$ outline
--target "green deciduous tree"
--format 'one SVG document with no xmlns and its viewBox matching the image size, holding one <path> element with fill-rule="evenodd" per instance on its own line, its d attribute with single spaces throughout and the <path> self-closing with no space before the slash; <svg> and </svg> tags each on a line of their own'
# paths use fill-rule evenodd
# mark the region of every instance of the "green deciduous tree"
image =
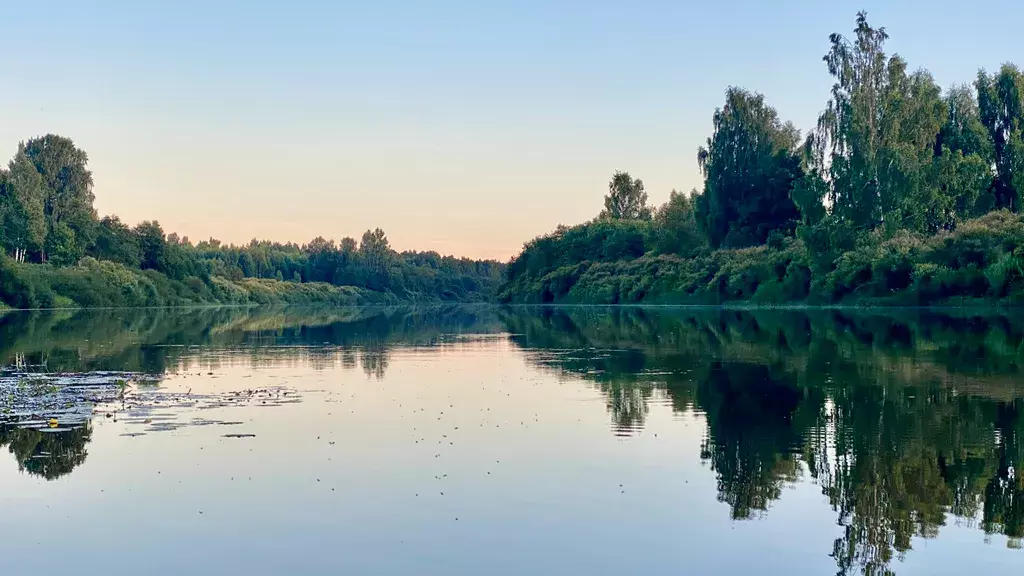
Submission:
<svg viewBox="0 0 1024 576">
<path fill-rule="evenodd" d="M 926 230 L 932 232 L 941 229 L 951 229 L 957 223 L 965 219 L 982 214 L 994 208 L 990 193 L 993 178 L 990 166 L 980 154 L 969 154 L 943 146 L 940 155 L 934 158 L 933 171 L 930 177 L 937 187 L 933 200 L 921 204 L 919 212 L 928 224 Z"/>
<path fill-rule="evenodd" d="M 939 133 L 937 147 L 945 146 L 952 150 L 961 152 L 964 156 L 977 155 L 984 159 L 994 162 L 994 152 L 992 140 L 986 127 L 982 122 L 976 97 L 972 88 L 965 85 L 953 85 L 944 97 L 947 110 L 947 119 Z"/>
<path fill-rule="evenodd" d="M 74 232 L 65 222 L 57 222 L 51 225 L 46 238 L 45 249 L 49 262 L 56 266 L 69 266 L 78 262 L 83 251 L 81 247 L 77 244 Z"/>
<path fill-rule="evenodd" d="M 84 151 L 76 147 L 71 139 L 51 134 L 42 137 L 28 140 L 19 146 L 19 152 L 28 158 L 42 177 L 46 193 L 44 203 L 44 209 L 48 233 L 66 234 L 64 230 L 57 232 L 58 224 L 64 224 L 72 236 L 72 241 L 67 243 L 66 238 L 56 239 L 46 245 L 58 245 L 75 252 L 63 254 L 62 258 L 72 257 L 76 260 L 83 255 L 86 247 L 92 243 L 93 227 L 96 221 L 96 214 L 93 205 L 94 198 L 92 172 L 87 168 L 88 156 Z"/>
<path fill-rule="evenodd" d="M 817 129 L 809 138 L 813 168 L 819 170 L 829 186 L 827 200 L 834 214 L 859 230 L 872 229 L 884 223 L 889 230 L 908 229 L 930 233 L 955 225 L 956 215 L 950 208 L 965 200 L 948 194 L 962 194 L 960 188 L 941 185 L 936 176 L 957 161 L 952 155 L 944 161 L 945 168 L 939 170 L 934 159 L 943 154 L 943 146 L 969 154 L 983 153 L 984 145 L 972 120 L 973 109 L 961 88 L 944 99 L 930 74 L 922 70 L 908 74 L 906 62 L 897 55 L 887 56 L 883 48 L 888 36 L 884 28 L 873 28 L 868 24 L 866 14 L 860 12 L 853 40 L 838 34 L 830 35 L 831 48 L 824 60 L 834 81 L 831 100 L 819 119 Z"/>
<path fill-rule="evenodd" d="M 1013 64 L 1004 64 L 998 73 L 989 75 L 983 70 L 979 71 L 975 84 L 978 94 L 978 104 L 980 120 L 987 130 L 992 142 L 996 176 L 993 186 L 996 207 L 1020 211 L 1021 195 L 1024 190 L 1024 73 Z"/>
<path fill-rule="evenodd" d="M 134 233 L 137 238 L 141 257 L 140 267 L 144 269 L 163 270 L 165 265 L 166 239 L 162 228 L 157 221 L 145 221 L 134 227 Z"/>
<path fill-rule="evenodd" d="M 359 248 L 359 253 L 367 270 L 367 287 L 376 290 L 382 290 L 390 283 L 390 268 L 394 258 L 388 239 L 381 228 L 365 231 L 362 237 Z"/>
<path fill-rule="evenodd" d="M 703 236 L 697 223 L 695 212 L 695 197 L 699 196 L 695 189 L 688 195 L 672 190 L 668 201 L 657 209 L 654 218 L 655 229 L 657 234 L 657 248 L 660 252 L 678 254 L 684 256 L 689 256 L 700 250 L 705 244 Z"/>
<path fill-rule="evenodd" d="M 831 187 L 828 199 L 834 212 L 859 226 L 871 228 L 881 222 L 881 207 L 879 187 L 879 157 L 882 146 L 882 121 L 885 107 L 887 79 L 891 75 L 883 45 L 889 37 L 884 28 L 874 29 L 867 22 L 865 12 L 857 15 L 856 38 L 852 41 L 837 33 L 830 35 L 831 49 L 823 59 L 835 81 L 832 88 L 832 97 L 818 121 L 817 131 L 810 136 L 819 166 L 828 167 Z M 901 62 L 893 61 L 892 67 L 902 67 Z M 826 149 L 829 156 L 826 162 Z"/>
<path fill-rule="evenodd" d="M 45 193 L 43 179 L 29 159 L 23 153 L 19 153 L 10 163 L 8 170 L 4 171 L 0 170 L 0 221 L 3 246 L 17 261 L 24 261 L 29 253 L 38 254 L 43 247 L 46 229 L 44 210 Z"/>
<path fill-rule="evenodd" d="M 96 240 L 89 254 L 100 260 L 108 260 L 120 263 L 133 268 L 137 268 L 141 266 L 142 257 L 139 239 L 129 226 L 124 223 L 116 216 L 108 216 L 101 219 L 97 227 Z"/>
<path fill-rule="evenodd" d="M 307 281 L 316 282 L 330 282 L 333 278 L 338 266 L 337 250 L 334 241 L 330 241 L 318 236 L 303 248 L 307 255 L 305 277 Z"/>
<path fill-rule="evenodd" d="M 609 190 L 604 201 L 605 209 L 601 212 L 601 217 L 620 219 L 649 220 L 651 216 L 651 211 L 647 206 L 647 197 L 642 180 L 633 178 L 626 172 L 616 171 L 609 183 Z"/>
<path fill-rule="evenodd" d="M 698 162 L 705 177 L 704 191 L 697 203 L 698 221 L 712 246 L 746 246 L 763 243 L 771 232 L 792 233 L 799 219 L 799 212 L 791 197 L 792 185 L 803 175 L 799 158 L 795 153 L 800 134 L 792 124 L 781 122 L 775 109 L 765 104 L 763 96 L 738 88 L 728 88 L 725 105 L 716 111 L 713 118 L 713 134 L 698 152 Z"/>
</svg>

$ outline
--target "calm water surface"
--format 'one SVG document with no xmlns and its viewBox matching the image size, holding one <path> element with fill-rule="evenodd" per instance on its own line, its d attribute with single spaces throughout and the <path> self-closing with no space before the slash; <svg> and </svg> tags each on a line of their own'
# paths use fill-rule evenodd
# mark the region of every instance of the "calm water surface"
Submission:
<svg viewBox="0 0 1024 576">
<path fill-rule="evenodd" d="M 285 574 L 307 569 L 323 574 L 644 574 L 1018 574 L 1024 567 L 1024 385 L 1024 324 L 1014 317 L 916 312 L 748 312 L 685 309 L 444 307 L 420 309 L 110 311 L 0 315 L 0 446 L 0 555 L 5 574 L 202 574 Z"/>
</svg>

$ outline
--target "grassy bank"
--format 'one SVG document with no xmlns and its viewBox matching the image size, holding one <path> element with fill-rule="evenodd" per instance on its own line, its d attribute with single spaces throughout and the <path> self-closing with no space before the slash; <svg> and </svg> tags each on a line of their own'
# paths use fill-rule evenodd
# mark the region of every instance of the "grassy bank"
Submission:
<svg viewBox="0 0 1024 576">
<path fill-rule="evenodd" d="M 657 224 L 639 221 L 612 223 L 598 221 L 559 231 L 530 243 L 509 268 L 509 280 L 499 292 L 499 301 L 507 303 L 659 304 L 860 305 L 918 306 L 925 305 L 1016 305 L 1024 303 L 1024 274 L 1021 259 L 1024 242 L 1024 218 L 1006 211 L 997 211 L 963 223 L 956 230 L 929 236 L 903 231 L 888 234 L 878 231 L 852 239 L 845 250 L 839 241 L 820 242 L 821 230 L 808 229 L 795 238 L 780 238 L 765 245 L 739 249 L 697 250 L 691 255 L 659 254 L 660 231 Z"/>
<path fill-rule="evenodd" d="M 318 282 L 289 282 L 272 279 L 243 278 L 238 280 L 217 276 L 187 278 L 183 281 L 175 280 L 154 270 L 137 270 L 113 262 L 84 258 L 77 266 L 57 267 L 46 264 L 23 264 L 0 256 L 0 307 L 21 308 L 159 307 L 222 304 L 234 305 L 257 304 L 309 304 L 356 305 L 397 303 L 399 299 L 393 294 L 349 286 L 339 286 Z"/>
</svg>

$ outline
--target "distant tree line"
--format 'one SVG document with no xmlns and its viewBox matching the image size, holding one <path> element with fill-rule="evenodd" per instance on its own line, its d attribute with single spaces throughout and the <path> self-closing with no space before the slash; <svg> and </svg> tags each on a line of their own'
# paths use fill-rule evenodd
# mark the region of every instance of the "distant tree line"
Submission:
<svg viewBox="0 0 1024 576">
<path fill-rule="evenodd" d="M 643 182 L 619 171 L 613 176 L 603 212 L 593 221 L 534 239 L 511 263 L 500 298 L 505 301 L 536 302 L 580 301 L 610 303 L 636 301 L 690 302 L 763 301 L 938 303 L 958 299 L 1012 300 L 1024 292 L 1024 275 L 1019 261 L 1024 225 L 1019 215 L 1024 193 L 1024 71 L 1009 63 L 993 74 L 981 69 L 972 85 L 955 85 L 944 92 L 925 69 L 910 71 L 901 56 L 885 54 L 886 29 L 871 27 L 864 12 L 858 13 L 853 37 L 832 33 L 824 62 L 834 82 L 829 99 L 814 128 L 804 138 L 791 122 L 784 122 L 760 94 L 736 87 L 727 88 L 724 105 L 713 114 L 713 132 L 696 154 L 704 186 L 686 195 L 673 191 L 668 202 L 658 209 L 647 208 Z"/>
<path fill-rule="evenodd" d="M 398 252 L 392 249 L 382 229 L 367 230 L 359 241 L 345 237 L 339 244 L 319 236 L 305 245 L 254 240 L 243 246 L 228 245 L 214 239 L 195 243 L 174 233 L 166 233 L 157 221 L 145 221 L 131 227 L 113 215 L 100 218 L 94 206 L 93 180 L 86 153 L 67 138 L 51 134 L 22 142 L 6 169 L 0 169 L 0 300 L 10 306 L 29 307 L 53 305 L 65 296 L 64 304 L 89 305 L 161 305 L 197 302 L 276 300 L 281 295 L 341 302 L 345 294 L 378 295 L 364 301 L 411 300 L 484 300 L 501 282 L 504 264 L 442 255 L 435 252 Z M 273 281 L 292 284 L 317 283 L 352 289 L 344 294 L 331 289 L 298 289 L 277 285 Z"/>
</svg>

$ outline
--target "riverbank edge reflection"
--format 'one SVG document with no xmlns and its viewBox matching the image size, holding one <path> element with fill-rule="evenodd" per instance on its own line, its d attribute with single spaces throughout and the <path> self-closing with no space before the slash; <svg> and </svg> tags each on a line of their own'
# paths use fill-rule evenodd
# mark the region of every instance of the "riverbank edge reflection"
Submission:
<svg viewBox="0 0 1024 576">
<path fill-rule="evenodd" d="M 980 311 L 887 310 L 859 312 L 844 310 L 738 310 L 659 308 L 510 308 L 446 306 L 429 308 L 148 310 L 11 314 L 0 316 L 0 358 L 4 364 L 45 371 L 128 370 L 149 373 L 175 372 L 188 366 L 207 350 L 230 350 L 228 357 L 259 365 L 297 360 L 323 368 L 360 369 L 371 379 L 386 379 L 390 353 L 398 348 L 446 346 L 464 335 L 492 334 L 513 343 L 530 365 L 594 387 L 604 395 L 614 433 L 625 436 L 641 433 L 654 401 L 666 402 L 674 411 L 701 414 L 706 425 L 700 456 L 716 474 L 718 497 L 737 521 L 765 515 L 793 482 L 815 482 L 844 527 L 831 552 L 840 574 L 882 574 L 911 549 L 913 537 L 936 538 L 949 520 L 975 525 L 986 534 L 1006 536 L 1009 546 L 1019 548 L 1024 531 L 1024 489 L 1018 475 L 1024 464 L 1024 392 L 1019 383 L 1024 333 L 1015 317 Z M 85 459 L 88 428 L 63 447 L 42 446 L 43 439 L 13 427 L 3 431 L 3 440 L 24 471 L 49 478 L 66 474 Z M 60 461 L 41 468 L 39 454 L 61 454 Z M 224 361 L 221 354 L 203 362 Z"/>
</svg>

